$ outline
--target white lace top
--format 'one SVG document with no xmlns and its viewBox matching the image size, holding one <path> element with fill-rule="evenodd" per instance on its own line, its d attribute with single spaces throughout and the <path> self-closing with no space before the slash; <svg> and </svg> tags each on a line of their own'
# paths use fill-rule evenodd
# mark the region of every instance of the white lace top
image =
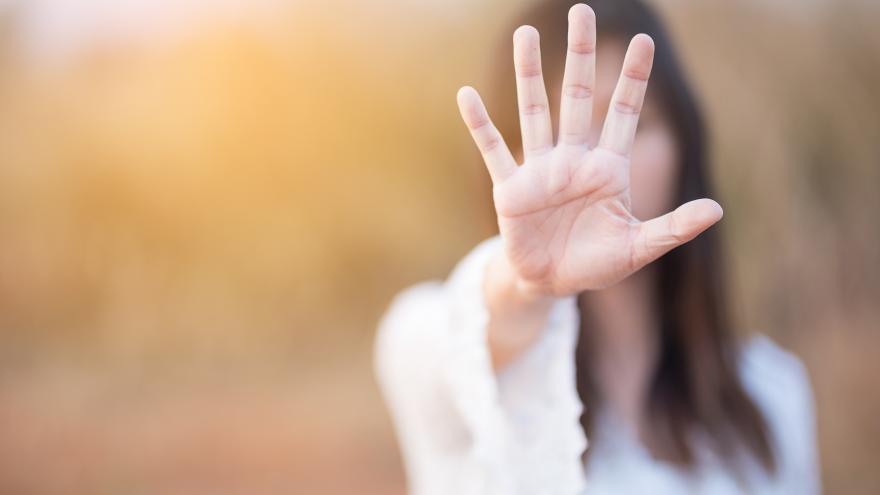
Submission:
<svg viewBox="0 0 880 495">
<path fill-rule="evenodd" d="M 733 494 L 737 493 L 810 495 L 820 492 L 812 396 L 807 376 L 800 361 L 764 337 L 753 338 L 742 351 L 739 373 L 746 389 L 767 418 L 779 467 L 777 474 L 770 478 L 755 462 L 747 466 L 745 485 L 704 449 L 699 469 L 689 473 L 655 459 L 612 418 L 599 412 L 599 423 L 589 448 L 594 449 L 585 468 L 580 456 L 588 444 L 578 419 L 583 408 L 576 390 L 574 356 L 579 323 L 575 296 L 559 300 L 552 309 L 544 331 L 533 346 L 497 374 L 492 368 L 486 338 L 488 311 L 484 305 L 482 286 L 485 266 L 495 250 L 502 249 L 499 236 L 485 240 L 460 261 L 446 281 L 428 281 L 409 287 L 396 296 L 380 323 L 375 348 L 375 371 L 394 421 L 406 469 L 410 493 L 419 495 L 482 494 L 671 494 L 690 493 Z"/>
</svg>

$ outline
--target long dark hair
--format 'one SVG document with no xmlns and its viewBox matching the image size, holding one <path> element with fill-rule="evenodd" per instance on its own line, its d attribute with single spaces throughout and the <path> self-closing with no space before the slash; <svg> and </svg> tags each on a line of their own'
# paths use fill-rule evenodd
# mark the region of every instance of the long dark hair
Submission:
<svg viewBox="0 0 880 495">
<path fill-rule="evenodd" d="M 699 433 L 709 440 L 709 446 L 735 470 L 739 470 L 740 452 L 746 451 L 771 473 L 776 465 L 765 420 L 742 386 L 737 373 L 737 350 L 727 310 L 722 257 L 718 228 L 713 227 L 685 245 L 672 251 L 653 264 L 660 319 L 659 358 L 650 383 L 647 400 L 649 429 L 643 441 L 655 457 L 686 467 L 694 467 L 698 462 L 693 442 L 694 434 Z M 639 0 L 595 0 L 586 2 L 596 11 L 598 38 L 626 41 L 638 33 L 647 33 L 655 40 L 656 52 L 648 95 L 654 93 L 676 134 L 681 159 L 675 199 L 676 205 L 695 199 L 714 196 L 708 178 L 705 128 L 700 109 L 689 87 L 670 40 L 657 16 Z M 540 31 L 544 68 L 562 69 L 566 50 L 567 12 L 573 1 L 547 0 L 530 9 L 521 20 Z M 491 109 L 499 128 L 513 150 L 519 148 L 515 90 L 509 41 L 503 45 Z M 588 436 L 593 431 L 594 415 L 602 400 L 589 364 L 590 342 L 584 330 L 591 322 L 582 317 L 582 328 L 576 352 L 577 386 L 585 410 L 580 422 Z M 559 88 L 548 87 L 550 101 L 558 101 Z"/>
</svg>

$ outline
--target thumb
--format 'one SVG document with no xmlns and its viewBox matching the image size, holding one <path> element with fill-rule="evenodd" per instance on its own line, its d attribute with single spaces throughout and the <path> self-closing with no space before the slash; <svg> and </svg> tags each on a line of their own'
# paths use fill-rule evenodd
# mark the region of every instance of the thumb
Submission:
<svg viewBox="0 0 880 495">
<path fill-rule="evenodd" d="M 723 211 L 720 205 L 713 200 L 704 198 L 688 202 L 671 212 L 640 224 L 633 246 L 633 270 L 637 270 L 660 257 L 669 251 L 691 240 L 721 219 Z"/>
</svg>

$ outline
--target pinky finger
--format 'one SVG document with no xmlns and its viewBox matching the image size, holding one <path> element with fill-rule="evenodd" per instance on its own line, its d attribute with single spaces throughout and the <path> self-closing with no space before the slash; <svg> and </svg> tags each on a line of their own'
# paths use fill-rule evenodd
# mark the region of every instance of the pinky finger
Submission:
<svg viewBox="0 0 880 495">
<path fill-rule="evenodd" d="M 471 87 L 465 86 L 458 91 L 457 98 L 459 109 L 463 119 L 469 130 L 482 156 L 491 176 L 493 183 L 499 183 L 507 178 L 516 171 L 517 166 L 513 157 L 499 132 L 492 122 L 484 105 L 477 91 Z"/>
</svg>

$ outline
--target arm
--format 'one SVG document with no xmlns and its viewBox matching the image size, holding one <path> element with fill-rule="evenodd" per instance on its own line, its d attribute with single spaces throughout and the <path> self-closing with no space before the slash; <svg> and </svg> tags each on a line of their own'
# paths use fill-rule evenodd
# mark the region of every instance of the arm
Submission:
<svg viewBox="0 0 880 495">
<path fill-rule="evenodd" d="M 644 222 L 635 219 L 629 208 L 629 155 L 653 57 L 653 41 L 640 34 L 631 43 L 598 147 L 587 146 L 594 77 L 595 18 L 591 9 L 581 3 L 570 10 L 568 62 L 564 71 L 559 143 L 555 146 L 540 66 L 537 32 L 528 26 L 518 29 L 513 37 L 525 162 L 517 166 L 475 90 L 463 87 L 458 94 L 458 106 L 491 174 L 500 235 L 483 243 L 461 261 L 443 285 L 423 298 L 397 299 L 381 326 L 376 352 L 377 372 L 398 430 L 415 493 L 580 493 L 585 483 L 581 456 L 587 443 L 579 421 L 582 411 L 574 376 L 574 351 L 578 333 L 576 295 L 582 291 L 606 287 L 618 282 L 671 249 L 693 238 L 720 218 L 720 207 L 708 198 L 687 203 L 669 214 Z"/>
<path fill-rule="evenodd" d="M 517 283 L 516 275 L 504 254 L 500 251 L 490 260 L 486 270 L 484 287 L 486 303 L 490 313 L 490 317 L 487 328 L 487 341 L 495 370 L 499 370 L 511 362 L 533 343 L 545 325 L 549 313 L 556 298 L 546 295 L 529 291 Z"/>
<path fill-rule="evenodd" d="M 534 342 L 503 370 L 493 371 L 487 336 L 490 310 L 484 296 L 489 263 L 503 250 L 497 235 L 482 242 L 458 262 L 444 282 L 428 281 L 406 289 L 396 296 L 380 322 L 375 347 L 374 361 L 379 385 L 392 416 L 407 471 L 411 494 L 470 493 L 491 494 L 538 493 L 551 487 L 558 493 L 578 493 L 584 482 L 580 457 L 587 443 L 579 423 L 582 407 L 575 388 L 573 355 L 578 325 L 574 298 L 556 298 L 546 317 L 543 331 L 538 331 Z"/>
<path fill-rule="evenodd" d="M 462 87 L 458 94 L 458 104 L 464 121 L 480 151 L 493 182 L 493 195 L 504 252 L 491 261 L 486 273 L 485 295 L 491 316 L 487 338 L 496 370 L 509 363 L 536 339 L 554 298 L 571 296 L 580 292 L 612 286 L 675 247 L 689 241 L 721 218 L 721 207 L 709 198 L 692 201 L 663 216 L 643 222 L 632 215 L 629 184 L 630 154 L 652 66 L 654 46 L 649 36 L 638 34 L 630 43 L 597 146 L 588 143 L 595 78 L 596 19 L 592 9 L 580 3 L 569 11 L 568 53 L 564 71 L 558 142 L 554 143 L 548 100 L 543 79 L 538 32 L 530 26 L 521 26 L 514 34 L 514 57 L 524 159 L 518 166 L 474 88 Z"/>
</svg>

